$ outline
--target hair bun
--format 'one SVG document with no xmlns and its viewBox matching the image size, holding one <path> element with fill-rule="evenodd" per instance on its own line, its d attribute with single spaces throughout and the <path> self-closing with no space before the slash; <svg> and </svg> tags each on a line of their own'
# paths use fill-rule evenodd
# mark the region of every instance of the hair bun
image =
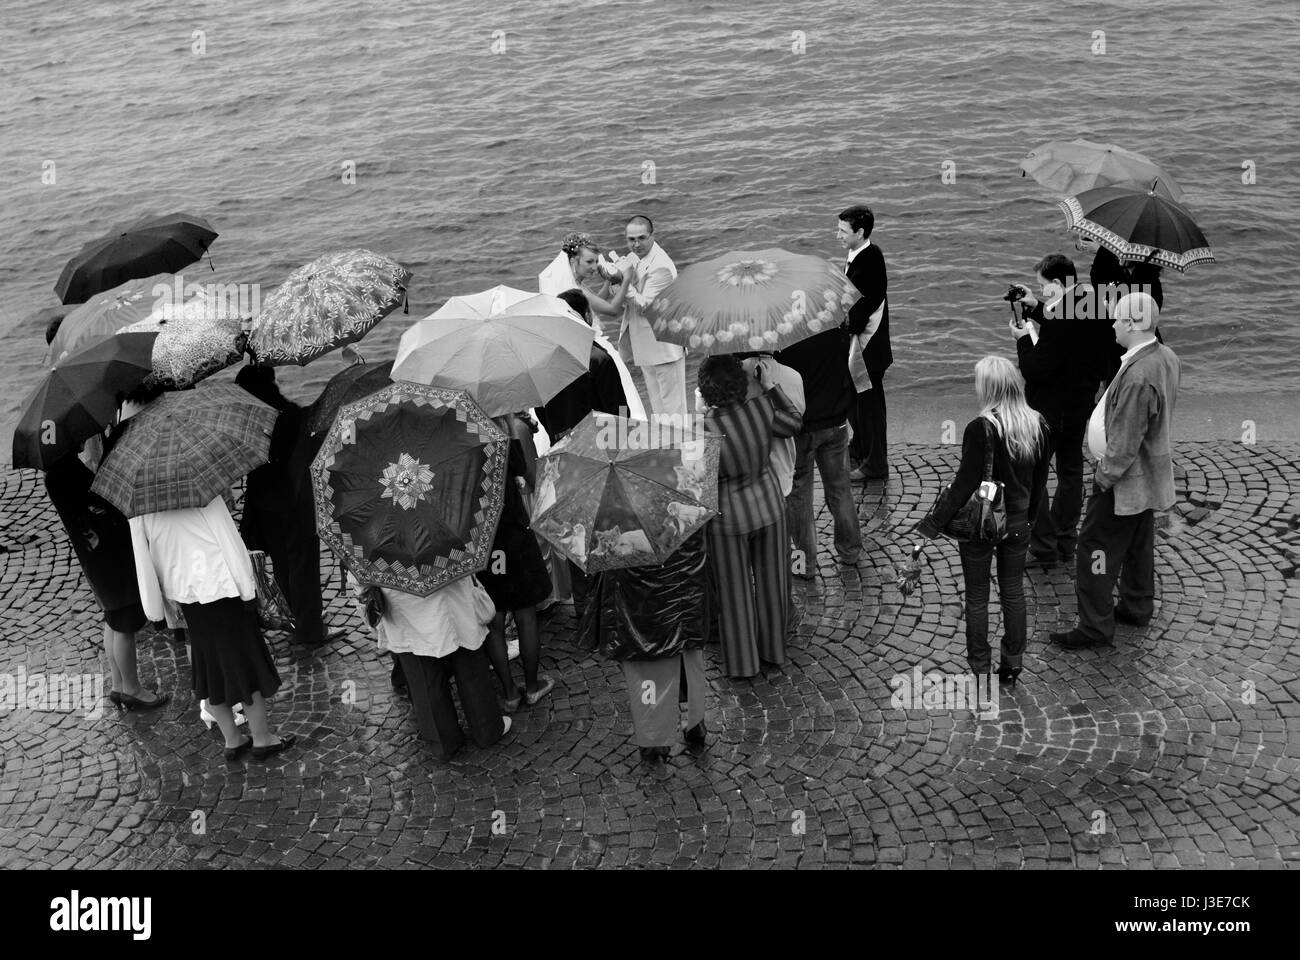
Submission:
<svg viewBox="0 0 1300 960">
<path fill-rule="evenodd" d="M 586 233 L 572 232 L 564 237 L 561 244 L 561 250 L 566 254 L 572 256 L 584 247 L 596 249 L 599 253 L 599 249 L 590 236 Z"/>
</svg>

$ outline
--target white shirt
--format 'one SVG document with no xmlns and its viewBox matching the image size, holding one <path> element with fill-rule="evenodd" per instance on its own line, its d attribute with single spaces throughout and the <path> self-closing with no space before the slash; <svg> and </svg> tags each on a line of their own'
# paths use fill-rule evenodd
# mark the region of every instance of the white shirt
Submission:
<svg viewBox="0 0 1300 960">
<path fill-rule="evenodd" d="M 468 576 L 456 580 L 425 598 L 393 589 L 382 589 L 385 611 L 376 628 L 380 649 L 392 652 L 439 658 L 450 655 L 458 649 L 478 650 L 484 642 L 494 608 L 491 598 L 475 577 Z M 358 582 L 349 575 L 349 583 L 355 587 Z"/>
<path fill-rule="evenodd" d="M 769 466 L 779 482 L 783 496 L 788 496 L 792 489 L 795 466 L 794 459 L 796 442 L 794 437 L 784 438 L 772 437 Z M 802 374 L 790 367 L 780 364 L 770 357 L 765 357 L 766 366 L 774 384 L 781 387 L 795 409 L 802 415 L 807 410 Z M 747 358 L 742 364 L 755 388 L 761 390 L 753 380 L 755 368 L 759 358 Z M 703 402 L 697 389 L 697 406 Z"/>
<path fill-rule="evenodd" d="M 1129 348 L 1122 356 L 1119 369 L 1096 405 L 1089 419 L 1087 427 L 1087 441 L 1089 449 L 1093 456 L 1099 460 L 1105 456 L 1107 445 L 1105 426 L 1105 410 L 1107 398 L 1125 367 L 1139 350 L 1156 340 L 1154 336 L 1152 338 Z"/>
<path fill-rule="evenodd" d="M 685 351 L 680 345 L 660 341 L 655 337 L 650 321 L 644 317 L 644 308 L 677 277 L 677 270 L 674 263 L 657 243 L 653 243 L 651 249 L 644 258 L 631 257 L 635 267 L 625 296 L 623 321 L 620 329 L 619 350 L 630 349 L 630 361 L 645 367 L 684 359 Z"/>
<path fill-rule="evenodd" d="M 848 267 L 858 255 L 870 245 L 870 240 L 868 239 L 858 248 L 849 252 L 846 257 L 844 268 L 844 271 L 847 275 Z"/>
<path fill-rule="evenodd" d="M 204 507 L 164 511 L 131 518 L 129 522 L 142 605 L 146 615 L 153 621 L 165 620 L 163 597 L 175 603 L 209 603 L 221 599 L 238 597 L 246 601 L 256 599 L 256 584 L 249 555 L 223 499 L 219 496 Z"/>
</svg>

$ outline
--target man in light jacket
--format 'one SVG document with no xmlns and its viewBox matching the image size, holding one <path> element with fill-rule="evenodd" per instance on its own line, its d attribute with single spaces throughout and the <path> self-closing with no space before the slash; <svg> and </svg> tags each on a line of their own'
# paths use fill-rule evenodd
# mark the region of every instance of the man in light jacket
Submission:
<svg viewBox="0 0 1300 960">
<path fill-rule="evenodd" d="M 1087 427 L 1087 445 L 1098 459 L 1093 490 L 1080 533 L 1076 565 L 1079 623 L 1072 631 L 1050 634 L 1050 640 L 1070 650 L 1112 643 L 1116 621 L 1138 627 L 1146 626 L 1154 612 L 1154 573 L 1155 511 L 1170 509 L 1175 501 L 1170 433 L 1180 374 L 1180 362 L 1174 353 L 1155 338 L 1159 311 L 1153 298 L 1144 292 L 1124 296 L 1116 306 L 1112 327 L 1117 341 L 1125 351 L 1120 369 L 1093 412 Z M 1113 605 L 1112 592 L 1118 579 L 1120 604 Z"/>
<path fill-rule="evenodd" d="M 677 277 L 677 270 L 673 262 L 654 239 L 653 224 L 647 216 L 633 216 L 626 225 L 626 239 L 634 264 L 626 296 L 618 345 L 624 360 L 638 364 L 645 379 L 648 405 L 652 414 L 684 416 L 688 413 L 684 348 L 679 345 L 658 341 L 644 312 L 645 307 Z"/>
</svg>

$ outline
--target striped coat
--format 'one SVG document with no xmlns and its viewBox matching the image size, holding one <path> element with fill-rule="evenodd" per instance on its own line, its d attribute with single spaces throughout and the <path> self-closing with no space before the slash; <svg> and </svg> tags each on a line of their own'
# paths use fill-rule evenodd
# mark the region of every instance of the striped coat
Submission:
<svg viewBox="0 0 1300 960">
<path fill-rule="evenodd" d="M 706 416 L 706 424 L 712 433 L 724 436 L 719 463 L 719 515 L 713 522 L 718 532 L 728 535 L 744 534 L 772 524 L 784 515 L 785 503 L 777 478 L 769 468 L 772 437 L 793 437 L 800 429 L 802 418 L 782 389 L 775 386 L 765 393 L 741 403 L 711 410 Z"/>
</svg>

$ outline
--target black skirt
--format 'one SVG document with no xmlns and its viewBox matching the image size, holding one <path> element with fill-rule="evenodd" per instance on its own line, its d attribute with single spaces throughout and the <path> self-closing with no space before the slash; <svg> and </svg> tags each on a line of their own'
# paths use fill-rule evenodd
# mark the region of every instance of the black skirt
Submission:
<svg viewBox="0 0 1300 960">
<path fill-rule="evenodd" d="M 234 596 L 203 604 L 189 603 L 180 605 L 186 620 L 191 652 L 192 688 L 198 697 L 208 700 L 210 704 L 232 706 L 236 703 L 250 704 L 255 691 L 269 700 L 278 690 L 282 681 L 262 636 L 255 609 L 251 610 L 242 599 Z"/>
<path fill-rule="evenodd" d="M 553 584 L 535 535 L 529 527 L 507 526 L 502 523 L 495 539 L 488 567 L 476 575 L 492 599 L 498 612 L 506 612 L 521 609 L 539 604 L 551 594 Z"/>
<path fill-rule="evenodd" d="M 145 613 L 140 603 L 136 602 L 117 609 L 104 609 L 104 620 L 111 630 L 122 633 L 135 633 L 141 630 L 148 621 Z"/>
</svg>

